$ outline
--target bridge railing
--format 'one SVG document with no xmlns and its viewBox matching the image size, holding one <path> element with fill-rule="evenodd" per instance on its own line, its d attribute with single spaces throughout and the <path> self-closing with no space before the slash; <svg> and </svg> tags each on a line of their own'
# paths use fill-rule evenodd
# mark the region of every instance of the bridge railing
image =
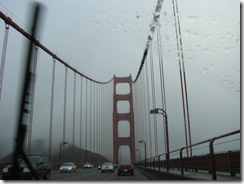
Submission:
<svg viewBox="0 0 244 184">
<path fill-rule="evenodd" d="M 232 176 L 235 176 L 238 172 L 240 175 L 240 150 L 231 150 L 214 153 L 214 144 L 215 140 L 221 139 L 236 134 L 240 134 L 240 129 L 232 132 L 225 134 L 194 144 L 190 146 L 185 147 L 169 152 L 170 156 L 177 154 L 179 157 L 171 158 L 168 162 L 166 159 L 166 153 L 153 157 L 152 157 L 140 162 L 137 162 L 135 165 L 149 168 L 154 169 L 161 170 L 164 168 L 168 169 L 175 169 L 179 170 L 181 175 L 184 175 L 184 171 L 192 171 L 196 172 L 200 171 L 206 171 L 212 175 L 212 179 L 215 180 L 217 179 L 216 172 L 223 172 L 228 173 Z M 192 148 L 201 145 L 208 143 L 209 150 L 207 154 L 200 155 L 196 155 L 189 157 L 183 157 L 183 150 L 192 147 Z"/>
</svg>

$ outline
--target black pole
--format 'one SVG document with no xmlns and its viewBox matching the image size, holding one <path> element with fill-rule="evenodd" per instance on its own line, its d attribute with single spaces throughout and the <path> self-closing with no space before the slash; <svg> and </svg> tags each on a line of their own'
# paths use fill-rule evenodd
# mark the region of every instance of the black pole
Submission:
<svg viewBox="0 0 244 184">
<path fill-rule="evenodd" d="M 35 2 L 34 7 L 34 14 L 33 18 L 31 36 L 29 44 L 29 50 L 27 50 L 27 59 L 23 66 L 24 72 L 23 88 L 19 91 L 21 91 L 21 100 L 19 110 L 18 126 L 16 140 L 13 162 L 14 167 L 13 168 L 13 179 L 18 179 L 18 170 L 19 166 L 18 159 L 20 157 L 24 159 L 32 174 L 35 179 L 39 179 L 38 178 L 33 168 L 24 152 L 24 143 L 26 131 L 28 123 L 28 119 L 27 114 L 29 114 L 31 109 L 30 107 L 33 103 L 30 98 L 31 94 L 31 82 L 35 83 L 34 82 L 34 75 L 33 71 L 35 71 L 33 67 L 37 65 L 31 63 L 32 55 L 33 51 L 32 51 L 35 38 L 33 37 L 35 36 L 39 21 L 39 17 L 40 13 L 41 5 Z"/>
</svg>

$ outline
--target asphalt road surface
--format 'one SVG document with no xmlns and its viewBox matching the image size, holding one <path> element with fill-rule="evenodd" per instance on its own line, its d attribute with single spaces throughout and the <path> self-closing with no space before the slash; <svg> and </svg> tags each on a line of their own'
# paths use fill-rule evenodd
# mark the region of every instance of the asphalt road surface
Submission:
<svg viewBox="0 0 244 184">
<path fill-rule="evenodd" d="M 102 174 L 100 170 L 97 170 L 97 168 L 89 169 L 85 169 L 81 168 L 83 169 L 77 169 L 77 172 L 75 173 L 60 173 L 59 170 L 52 170 L 51 173 L 50 180 L 53 181 L 110 181 L 144 181 L 149 180 L 148 178 L 135 169 L 134 171 L 134 175 L 128 174 L 123 174 L 119 176 L 118 176 L 117 172 L 117 168 L 114 173 L 109 172 L 103 173 Z M 2 176 L 0 174 L 0 180 L 2 180 Z M 39 180 L 43 180 L 42 178 Z"/>
<path fill-rule="evenodd" d="M 149 179 L 146 177 L 138 171 L 136 170 L 134 170 L 134 175 L 126 174 L 125 174 L 118 176 L 117 173 L 117 168 L 114 173 L 101 173 L 101 171 L 94 168 L 92 169 L 78 169 L 76 173 L 59 173 L 59 171 L 58 170 L 52 171 L 50 180 L 63 181 L 109 181 L 107 180 L 116 181 L 144 181 Z"/>
</svg>

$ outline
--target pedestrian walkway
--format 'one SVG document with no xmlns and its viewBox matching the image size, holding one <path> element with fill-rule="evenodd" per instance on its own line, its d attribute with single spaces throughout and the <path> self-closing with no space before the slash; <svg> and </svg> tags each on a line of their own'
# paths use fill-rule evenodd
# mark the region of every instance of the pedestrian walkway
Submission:
<svg viewBox="0 0 244 184">
<path fill-rule="evenodd" d="M 184 175 L 182 175 L 186 178 L 197 180 L 203 180 L 212 181 L 212 174 L 202 170 L 196 172 L 194 171 L 185 171 L 184 169 Z M 230 174 L 228 173 L 221 172 L 217 172 L 217 181 L 241 181 L 241 176 L 240 174 L 236 174 L 236 176 L 230 176 Z M 148 169 L 151 171 L 155 171 L 155 174 L 157 170 L 157 172 L 163 172 L 164 174 L 169 174 L 182 176 L 181 173 L 181 171 L 177 169 L 170 169 L 168 173 L 167 172 L 166 168 L 160 168 L 160 171 L 158 167 L 155 167 L 155 169 L 153 168 L 145 168 Z M 142 168 L 143 170 L 143 167 L 139 167 Z M 149 172 L 151 173 L 153 172 Z"/>
</svg>

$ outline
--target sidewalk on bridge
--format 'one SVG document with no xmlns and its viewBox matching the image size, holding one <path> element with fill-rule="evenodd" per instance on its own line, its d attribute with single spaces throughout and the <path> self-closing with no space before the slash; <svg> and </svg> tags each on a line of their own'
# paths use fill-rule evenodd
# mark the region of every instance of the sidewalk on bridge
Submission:
<svg viewBox="0 0 244 184">
<path fill-rule="evenodd" d="M 202 180 L 212 181 L 212 174 L 207 172 L 208 171 L 196 171 L 198 172 L 192 171 L 185 171 L 184 169 L 184 175 L 182 176 L 189 178 L 189 179 Z M 241 181 L 241 176 L 240 174 L 236 174 L 236 176 L 230 176 L 230 174 L 228 173 L 217 172 L 217 177 L 216 181 Z M 170 169 L 169 172 L 169 174 L 181 175 L 181 171 L 177 169 Z M 166 168 L 160 168 L 160 173 L 161 172 L 167 173 L 167 172 Z M 155 171 L 156 170 L 159 171 L 159 168 L 157 167 L 155 167 Z M 146 168 L 149 169 L 154 170 L 153 168 Z"/>
</svg>

